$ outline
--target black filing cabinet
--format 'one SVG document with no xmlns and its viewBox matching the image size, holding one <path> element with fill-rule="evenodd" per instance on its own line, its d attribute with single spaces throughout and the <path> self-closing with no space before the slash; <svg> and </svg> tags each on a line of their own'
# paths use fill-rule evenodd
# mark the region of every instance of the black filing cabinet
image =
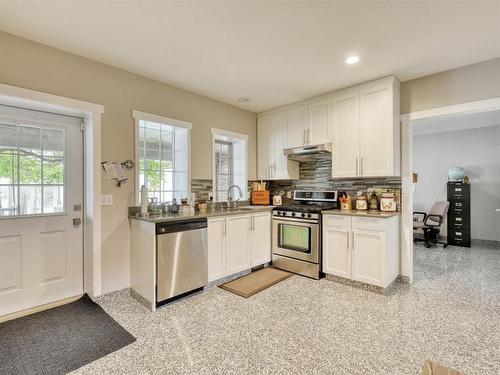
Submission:
<svg viewBox="0 0 500 375">
<path fill-rule="evenodd" d="M 471 235 L 470 230 L 471 226 L 470 219 L 470 184 L 452 182 L 448 182 L 447 191 L 447 198 L 450 203 L 447 219 L 448 244 L 451 245 L 469 247 L 471 246 Z"/>
</svg>

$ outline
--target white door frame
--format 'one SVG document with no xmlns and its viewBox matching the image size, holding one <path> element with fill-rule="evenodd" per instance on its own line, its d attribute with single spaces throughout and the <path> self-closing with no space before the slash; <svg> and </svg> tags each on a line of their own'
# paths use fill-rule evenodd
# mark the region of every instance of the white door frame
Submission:
<svg viewBox="0 0 500 375">
<path fill-rule="evenodd" d="M 500 98 L 493 98 L 484 100 L 453 105 L 404 114 L 401 115 L 401 141 L 402 165 L 401 169 L 402 183 L 402 229 L 401 233 L 402 261 L 402 275 L 408 277 L 411 284 L 413 281 L 413 188 L 412 176 L 413 170 L 413 134 L 412 121 L 435 117 L 443 117 L 455 115 L 469 114 L 496 110 L 500 110 Z"/>
<path fill-rule="evenodd" d="M 101 208 L 100 204 L 101 188 L 101 131 L 101 115 L 104 111 L 104 106 L 75 99 L 58 96 L 38 91 L 21 88 L 0 83 L 0 104 L 5 104 L 32 109 L 83 117 L 85 126 L 84 141 L 84 239 L 83 237 L 84 247 L 83 261 L 84 267 L 84 292 L 93 297 L 99 296 L 101 292 Z"/>
</svg>

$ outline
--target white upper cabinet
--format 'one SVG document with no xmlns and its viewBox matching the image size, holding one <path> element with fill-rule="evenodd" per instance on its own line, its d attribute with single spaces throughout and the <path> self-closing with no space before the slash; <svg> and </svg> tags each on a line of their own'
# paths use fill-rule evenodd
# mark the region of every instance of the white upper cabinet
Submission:
<svg viewBox="0 0 500 375">
<path fill-rule="evenodd" d="M 257 125 L 257 159 L 258 179 L 270 179 L 270 169 L 271 161 L 270 163 L 271 143 L 271 116 L 266 116 L 258 118 Z"/>
<path fill-rule="evenodd" d="M 400 95 L 399 82 L 392 76 L 347 89 L 333 95 L 333 128 L 332 177 L 336 178 L 349 177 L 373 177 L 400 176 L 400 138 L 399 105 Z"/>
<path fill-rule="evenodd" d="M 258 179 L 276 180 L 293 179 L 298 179 L 299 175 L 299 171 L 298 162 L 294 161 L 288 160 L 283 151 L 287 146 L 287 118 L 285 110 L 264 116 L 258 118 L 257 126 L 258 136 Z"/>
<path fill-rule="evenodd" d="M 307 104 L 306 143 L 308 145 L 312 145 L 326 143 L 331 143 L 331 116 L 332 112 L 331 107 L 331 98 L 329 95 L 328 97 L 312 101 Z"/>
<path fill-rule="evenodd" d="M 345 95 L 334 96 L 333 101 L 333 120 L 334 124 L 333 131 L 333 142 L 332 173 L 333 177 L 350 177 L 359 175 L 359 95 L 356 91 Z"/>
<path fill-rule="evenodd" d="M 306 139 L 306 107 L 302 105 L 300 106 L 286 111 L 287 125 L 287 148 L 298 147 L 305 145 Z"/>
</svg>

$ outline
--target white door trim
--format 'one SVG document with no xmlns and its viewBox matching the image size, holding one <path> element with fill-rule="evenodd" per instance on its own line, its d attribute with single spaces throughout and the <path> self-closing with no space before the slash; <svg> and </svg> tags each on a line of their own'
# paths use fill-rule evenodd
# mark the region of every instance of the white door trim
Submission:
<svg viewBox="0 0 500 375">
<path fill-rule="evenodd" d="M 464 103 L 415 112 L 407 113 L 401 115 L 401 159 L 402 164 L 401 168 L 402 192 L 402 218 L 401 223 L 402 275 L 408 277 L 411 284 L 413 281 L 413 185 L 412 179 L 413 163 L 413 134 L 412 121 L 435 117 L 468 114 L 496 110 L 500 110 L 500 98 L 492 98 L 484 100 Z"/>
<path fill-rule="evenodd" d="M 101 116 L 105 108 L 101 105 L 33 90 L 21 88 L 0 83 L 0 103 L 15 106 L 82 117 L 85 124 L 84 147 L 84 200 L 85 204 L 84 217 L 84 291 L 92 297 L 101 295 L 101 208 L 100 204 L 101 186 Z"/>
</svg>

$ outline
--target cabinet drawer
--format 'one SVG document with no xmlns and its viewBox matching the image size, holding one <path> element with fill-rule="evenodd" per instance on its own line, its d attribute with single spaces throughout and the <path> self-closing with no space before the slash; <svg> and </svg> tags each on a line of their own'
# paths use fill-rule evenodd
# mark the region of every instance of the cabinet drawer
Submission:
<svg viewBox="0 0 500 375">
<path fill-rule="evenodd" d="M 470 246 L 470 230 L 468 230 L 452 229 L 448 231 L 448 244 L 458 246 L 466 246 L 466 247 Z"/>
<path fill-rule="evenodd" d="M 369 230 L 380 231 L 386 231 L 386 225 L 389 219 L 371 218 L 373 217 L 353 217 L 352 222 L 352 228 L 355 229 Z"/>
<path fill-rule="evenodd" d="M 469 216 L 470 211 L 470 207 L 467 201 L 457 200 L 455 201 L 451 201 L 450 204 L 449 211 L 448 215 L 456 215 Z"/>
<path fill-rule="evenodd" d="M 468 215 L 462 214 L 454 215 L 456 214 L 451 214 L 449 215 L 448 216 L 448 225 L 458 229 L 462 228 L 465 229 L 469 229 L 470 227 L 470 220 Z"/>
<path fill-rule="evenodd" d="M 448 187 L 448 200 L 462 200 L 469 199 L 470 195 L 470 185 L 460 184 L 449 184 Z"/>
<path fill-rule="evenodd" d="M 324 226 L 345 227 L 350 228 L 351 226 L 351 218 L 350 216 L 330 215 L 326 214 L 325 216 L 324 214 L 322 221 Z"/>
</svg>

